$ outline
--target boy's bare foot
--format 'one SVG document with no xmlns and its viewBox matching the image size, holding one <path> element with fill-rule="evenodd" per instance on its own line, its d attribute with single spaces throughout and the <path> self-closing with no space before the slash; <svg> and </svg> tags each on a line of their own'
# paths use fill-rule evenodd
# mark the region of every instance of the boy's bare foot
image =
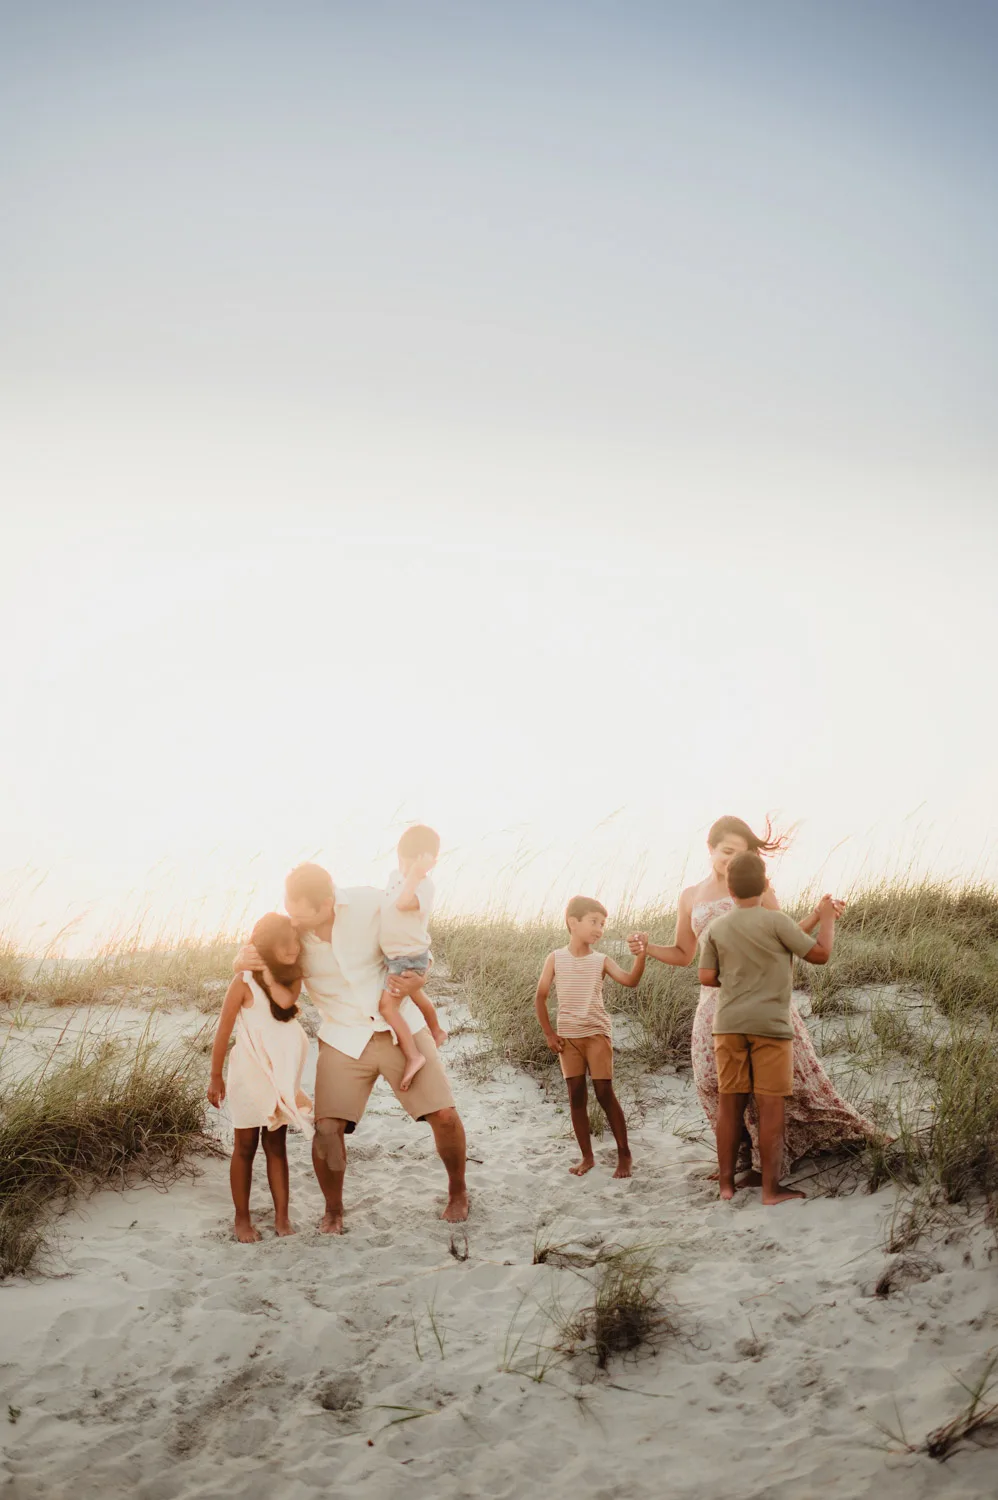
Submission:
<svg viewBox="0 0 998 1500">
<path fill-rule="evenodd" d="M 736 1189 L 741 1189 L 758 1187 L 762 1185 L 762 1177 L 760 1172 L 753 1169 L 745 1173 L 735 1179 L 735 1185 Z"/>
<path fill-rule="evenodd" d="M 342 1210 L 327 1210 L 320 1221 L 319 1232 L 325 1234 L 339 1235 L 343 1233 L 343 1215 Z"/>
<path fill-rule="evenodd" d="M 261 1241 L 261 1234 L 253 1225 L 250 1219 L 235 1218 L 234 1231 L 237 1241 L 244 1243 L 254 1243 Z"/>
<path fill-rule="evenodd" d="M 582 1176 L 592 1170 L 595 1164 L 593 1156 L 585 1157 L 577 1164 L 568 1169 L 571 1174 L 577 1176 Z"/>
<path fill-rule="evenodd" d="M 726 1182 L 721 1181 L 719 1188 L 719 1195 L 722 1200 L 729 1201 L 733 1199 L 736 1191 L 734 1181 Z"/>
<path fill-rule="evenodd" d="M 443 1045 L 447 1041 L 448 1033 L 439 1025 L 431 1028 L 431 1034 L 435 1043 L 438 1047 Z"/>
<path fill-rule="evenodd" d="M 275 1232 L 280 1237 L 286 1237 L 295 1235 L 296 1230 L 287 1217 L 280 1219 L 275 1218 Z"/>
<path fill-rule="evenodd" d="M 631 1177 L 632 1173 L 632 1158 L 630 1154 L 618 1153 L 618 1165 L 613 1175 L 614 1179 L 627 1179 Z"/>
<path fill-rule="evenodd" d="M 807 1197 L 803 1191 L 780 1189 L 774 1194 L 763 1193 L 762 1202 L 764 1206 L 773 1206 L 796 1200 L 803 1200 Z"/>
<path fill-rule="evenodd" d="M 420 1054 L 407 1063 L 400 1084 L 400 1091 L 407 1091 L 413 1079 L 426 1062 L 426 1058 Z"/>
<path fill-rule="evenodd" d="M 470 1207 L 468 1193 L 465 1191 L 451 1193 L 446 1206 L 440 1216 L 442 1220 L 451 1223 L 461 1223 L 468 1219 Z"/>
</svg>

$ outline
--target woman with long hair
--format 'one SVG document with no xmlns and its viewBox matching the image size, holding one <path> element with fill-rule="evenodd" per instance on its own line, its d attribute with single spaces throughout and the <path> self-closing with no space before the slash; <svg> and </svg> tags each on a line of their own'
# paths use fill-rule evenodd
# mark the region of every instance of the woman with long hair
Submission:
<svg viewBox="0 0 998 1500">
<path fill-rule="evenodd" d="M 790 1011 L 794 1032 L 794 1092 L 786 1101 L 784 1176 L 796 1160 L 813 1152 L 833 1150 L 845 1143 L 879 1138 L 881 1133 L 837 1092 L 820 1063 L 807 1027 L 792 1001 Z M 712 825 L 706 838 L 712 871 L 704 880 L 681 891 L 675 937 L 670 947 L 648 943 L 647 956 L 669 965 L 686 967 L 694 956 L 700 936 L 711 921 L 734 907 L 725 879 L 728 865 L 737 854 L 752 851 L 764 856 L 787 848 L 788 836 L 774 834 L 768 818 L 764 836 L 760 838 L 744 820 L 727 814 Z M 712 1031 L 717 991 L 702 986 L 692 1031 L 692 1062 L 698 1095 L 712 1129 L 716 1131 L 718 1112 L 718 1082 Z M 754 1102 L 750 1102 L 745 1121 L 751 1141 L 752 1171 L 740 1185 L 754 1185 L 759 1179 L 759 1138 Z M 774 892 L 767 885 L 762 904 L 772 909 L 780 908 Z M 818 925 L 818 914 L 814 911 L 799 924 L 809 933 Z"/>
</svg>

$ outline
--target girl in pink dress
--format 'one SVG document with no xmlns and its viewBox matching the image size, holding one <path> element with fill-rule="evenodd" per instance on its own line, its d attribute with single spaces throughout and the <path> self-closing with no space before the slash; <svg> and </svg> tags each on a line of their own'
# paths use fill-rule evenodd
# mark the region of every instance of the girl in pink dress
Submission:
<svg viewBox="0 0 998 1500">
<path fill-rule="evenodd" d="M 793 1001 L 790 1010 L 794 1033 L 794 1093 L 786 1101 L 784 1176 L 790 1171 L 794 1162 L 811 1153 L 833 1150 L 844 1143 L 881 1138 L 880 1132 L 837 1092 L 818 1060 L 813 1040 Z M 700 936 L 712 919 L 732 909 L 724 875 L 733 856 L 750 850 L 765 855 L 785 848 L 786 838 L 774 837 L 768 819 L 765 837 L 760 839 L 742 819 L 726 815 L 712 825 L 707 839 L 712 871 L 704 881 L 681 891 L 676 933 L 671 947 L 648 943 L 647 956 L 674 966 L 687 966 L 694 956 Z M 717 990 L 702 987 L 692 1030 L 692 1061 L 697 1093 L 713 1131 L 716 1127 L 718 1111 L 718 1084 L 712 1030 Z M 751 1142 L 751 1171 L 738 1185 L 755 1185 L 761 1180 L 758 1130 L 753 1101 L 746 1110 L 746 1126 Z M 779 904 L 771 888 L 767 888 L 762 905 L 778 910 Z M 818 914 L 814 911 L 799 924 L 808 932 L 818 925 Z"/>
</svg>

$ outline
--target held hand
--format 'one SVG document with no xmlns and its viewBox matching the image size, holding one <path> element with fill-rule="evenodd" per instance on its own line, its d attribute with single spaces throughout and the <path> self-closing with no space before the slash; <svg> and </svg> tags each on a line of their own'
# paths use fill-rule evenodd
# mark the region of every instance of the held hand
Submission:
<svg viewBox="0 0 998 1500">
<path fill-rule="evenodd" d="M 236 955 L 233 966 L 235 972 L 240 973 L 245 970 L 258 971 L 265 970 L 265 964 L 259 953 L 252 944 L 244 944 Z"/>
<path fill-rule="evenodd" d="M 563 1052 L 565 1047 L 565 1042 L 563 1038 L 553 1033 L 546 1036 L 547 1045 L 552 1052 L 557 1055 Z"/>
<path fill-rule="evenodd" d="M 827 892 L 818 903 L 817 910 L 819 917 L 830 916 L 836 920 L 844 909 L 844 903 L 838 901 Z"/>
<path fill-rule="evenodd" d="M 222 1077 L 215 1078 L 213 1077 L 210 1082 L 207 1091 L 207 1099 L 212 1106 L 219 1109 L 225 1097 L 225 1083 Z"/>
<path fill-rule="evenodd" d="M 643 932 L 629 934 L 627 941 L 630 952 L 633 956 L 646 955 L 648 950 L 649 938 L 648 934 Z"/>
</svg>

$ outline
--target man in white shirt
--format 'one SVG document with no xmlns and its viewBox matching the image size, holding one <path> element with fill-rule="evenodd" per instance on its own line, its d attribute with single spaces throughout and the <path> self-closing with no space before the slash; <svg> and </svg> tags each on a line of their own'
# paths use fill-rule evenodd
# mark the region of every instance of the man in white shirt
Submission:
<svg viewBox="0 0 998 1500">
<path fill-rule="evenodd" d="M 303 864 L 290 872 L 285 885 L 285 907 L 301 938 L 305 987 L 321 1018 L 314 1107 L 313 1165 L 327 1207 L 319 1228 L 324 1233 L 343 1232 L 343 1186 L 346 1164 L 345 1136 L 356 1128 L 378 1075 L 385 1077 L 410 1117 L 430 1123 L 438 1153 L 448 1173 L 448 1202 L 441 1216 L 447 1222 L 461 1222 L 468 1217 L 465 1134 L 436 1046 L 417 1007 L 407 998 L 401 1006 L 417 1047 L 427 1059 L 405 1093 L 399 1089 L 405 1060 L 378 1008 L 385 977 L 380 941 L 380 918 L 384 893 L 372 887 L 335 889 L 330 874 L 315 864 Z M 393 975 L 393 989 L 406 998 L 423 983 L 425 974 Z M 241 967 L 254 967 L 248 963 L 246 949 L 236 960 Z"/>
</svg>

